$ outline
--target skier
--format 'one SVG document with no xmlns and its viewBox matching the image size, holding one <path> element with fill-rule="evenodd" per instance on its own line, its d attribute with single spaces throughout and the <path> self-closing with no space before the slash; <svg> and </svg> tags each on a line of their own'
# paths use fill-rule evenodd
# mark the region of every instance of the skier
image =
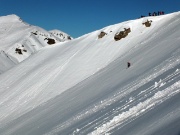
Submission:
<svg viewBox="0 0 180 135">
<path fill-rule="evenodd" d="M 127 67 L 128 69 L 131 65 L 131 63 L 129 62 L 127 62 Z"/>
</svg>

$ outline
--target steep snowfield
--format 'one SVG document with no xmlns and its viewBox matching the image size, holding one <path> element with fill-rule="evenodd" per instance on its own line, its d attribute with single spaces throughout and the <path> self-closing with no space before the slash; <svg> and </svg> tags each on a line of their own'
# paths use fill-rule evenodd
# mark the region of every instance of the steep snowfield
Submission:
<svg viewBox="0 0 180 135">
<path fill-rule="evenodd" d="M 46 46 L 27 59 L 0 75 L 0 134 L 5 135 L 42 135 L 40 134 L 52 135 L 56 134 L 63 135 L 67 135 L 71 134 L 78 135 L 84 135 L 88 134 L 93 135 L 107 134 L 140 135 L 178 135 L 180 132 L 180 46 L 180 12 L 161 16 L 143 18 L 129 21 L 107 27 L 85 35 L 79 38 L 52 46 Z M 124 28 L 132 30 L 127 34 L 125 31 L 122 35 L 126 37 L 115 42 L 114 35 L 124 32 Z M 152 21 L 150 27 L 143 25 L 147 20 Z M 127 69 L 127 61 L 131 62 L 132 66 Z M 103 38 L 98 38 L 99 34 L 106 33 Z"/>
<path fill-rule="evenodd" d="M 7 15 L 9 16 L 4 16 L 0 17 L 0 73 L 4 72 L 15 65 L 22 61 L 43 47 L 49 45 L 48 40 L 49 39 L 53 39 L 55 43 L 62 42 L 69 40 L 71 39 L 69 38 L 68 40 L 69 35 L 60 31 L 58 33 L 63 35 L 63 41 L 60 36 L 59 38 L 55 36 L 49 32 L 41 28 L 36 26 L 32 26 L 22 21 L 19 16 L 13 15 Z"/>
</svg>

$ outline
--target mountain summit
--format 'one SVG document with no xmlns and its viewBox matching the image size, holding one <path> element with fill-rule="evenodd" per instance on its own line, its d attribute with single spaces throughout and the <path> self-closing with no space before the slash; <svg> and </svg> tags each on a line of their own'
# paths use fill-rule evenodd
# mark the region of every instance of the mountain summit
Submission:
<svg viewBox="0 0 180 135">
<path fill-rule="evenodd" d="M 30 25 L 31 24 L 26 23 L 19 17 L 15 15 L 10 15 L 6 16 L 0 17 L 0 39 L 1 37 L 0 46 L 0 73 L 1 73 L 12 67 L 20 62 L 24 60 L 42 48 L 49 45 L 55 44 L 61 42 L 67 41 L 73 39 L 69 35 L 61 31 L 58 31 L 58 35 L 55 35 L 53 31 L 49 32 L 39 27 Z"/>
<path fill-rule="evenodd" d="M 67 42 L 63 42 L 53 45 L 47 45 L 49 41 L 51 44 L 57 38 L 61 37 L 60 41 L 65 38 L 57 31 L 51 31 L 50 34 L 39 28 L 21 23 L 17 19 L 6 28 L 11 28 L 7 33 L 2 40 L 7 38 L 10 41 L 4 40 L 3 48 L 5 52 L 1 57 L 2 60 L 7 54 L 15 64 L 23 60 L 23 61 L 0 75 L 0 134 L 5 135 L 105 135 L 172 135 L 178 135 L 180 132 L 180 51 L 180 20 L 180 12 L 158 16 L 150 16 L 134 20 L 131 20 L 106 27 Z M 34 49 L 37 52 L 24 60 L 19 58 L 28 52 Z M 27 41 L 16 37 L 26 37 Z M 53 41 L 47 40 L 53 36 Z M 20 49 L 23 55 L 19 53 Z M 14 41 L 17 41 L 11 46 Z M 44 39 L 46 35 L 47 39 Z M 43 49 L 37 50 L 43 47 Z"/>
</svg>

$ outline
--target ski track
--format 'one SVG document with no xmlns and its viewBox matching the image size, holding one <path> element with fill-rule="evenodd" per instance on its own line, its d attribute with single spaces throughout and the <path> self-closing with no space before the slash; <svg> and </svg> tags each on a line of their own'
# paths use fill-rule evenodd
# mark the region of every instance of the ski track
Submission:
<svg viewBox="0 0 180 135">
<path fill-rule="evenodd" d="M 42 100 L 44 99 L 38 101 L 38 105 L 34 106 L 31 105 L 27 107 L 25 107 L 27 104 L 38 96 L 41 95 L 42 90 L 46 88 L 55 80 L 57 76 L 59 76 L 61 72 L 65 69 L 75 56 L 77 55 L 84 50 L 84 49 L 89 46 L 83 46 L 81 49 L 73 51 L 71 56 L 60 65 L 59 64 L 56 60 L 56 64 L 54 64 L 46 66 L 42 66 L 38 67 L 40 72 L 37 72 L 32 70 L 29 75 L 25 73 L 26 76 L 30 76 L 26 78 L 28 78 L 29 79 L 21 80 L 20 84 L 22 85 L 14 86 L 14 91 L 9 93 L 10 94 L 4 93 L 8 95 L 7 96 L 3 96 L 3 99 L 1 99 L 0 105 L 4 105 L 8 102 L 10 102 L 10 105 L 2 111 L 2 113 L 0 116 L 0 120 L 2 121 L 6 119 L 6 123 L 7 122 L 9 121 L 5 118 L 9 115 L 14 114 L 12 113 L 18 109 L 18 108 L 22 108 L 22 106 L 24 106 L 23 110 L 24 110 L 22 114 L 21 115 L 25 114 L 25 113 L 34 108 L 43 102 L 47 101 L 50 97 L 45 100 Z M 40 78 L 38 79 L 41 80 L 41 83 L 34 83 L 34 85 L 25 86 L 25 84 L 29 84 L 27 83 L 32 80 L 36 80 L 36 78 Z M 15 80 L 13 81 L 15 82 L 8 82 L 11 84 L 16 85 L 16 83 L 20 83 Z M 43 73 L 46 72 L 46 71 L 50 72 L 45 76 L 47 77 L 43 77 Z M 23 66 L 18 70 L 23 70 L 24 66 Z M 22 90 L 25 89 L 27 90 L 24 92 L 18 90 Z M 20 74 L 16 76 L 22 76 L 22 74 Z M 0 86 L 3 88 L 7 85 L 3 86 Z M 35 63 L 37 62 L 35 61 L 34 61 Z M 8 89 L 8 88 L 9 87 L 5 88 Z M 63 92 L 62 90 L 61 93 Z M 18 100 L 17 98 L 18 96 Z"/>
<path fill-rule="evenodd" d="M 166 92 L 166 90 L 157 92 L 158 87 L 162 87 L 177 78 L 180 77 L 180 73 L 179 71 L 175 71 L 174 73 L 162 80 L 160 82 L 159 86 L 157 87 L 154 85 L 150 86 L 150 87 L 144 90 L 146 92 L 142 92 L 135 96 L 128 99 L 126 99 L 125 104 L 112 110 L 94 121 L 93 124 L 97 124 L 100 120 L 102 125 L 102 126 L 98 128 L 96 126 L 95 129 L 98 129 L 93 132 L 92 131 L 92 135 L 97 134 L 103 134 L 107 131 L 110 131 L 120 125 L 126 124 L 131 121 L 128 121 L 134 118 L 130 115 L 133 115 L 134 113 L 134 117 L 138 117 L 136 116 L 141 115 L 145 112 L 146 112 L 150 109 L 154 108 L 157 105 L 161 103 L 172 96 L 179 92 L 180 83 L 178 82 L 174 84 L 176 88 L 177 85 L 178 90 L 174 92 L 172 88 L 171 91 Z M 159 95 L 157 101 L 153 99 L 152 95 Z M 86 125 L 86 126 L 78 130 L 80 131 L 89 126 L 90 125 Z M 113 118 L 109 123 L 109 118 L 110 118 L 113 117 Z M 162 95 L 164 91 L 164 100 L 163 97 L 161 95 L 162 92 Z M 149 100 L 153 103 L 150 106 L 149 103 L 150 103 Z M 102 122 L 101 120 L 104 116 L 104 121 Z M 119 121 L 120 120 L 117 118 L 124 119 Z M 142 110 L 142 114 L 140 112 L 139 114 L 139 110 L 141 112 Z M 122 112 L 121 114 L 117 114 L 120 112 Z M 173 95 L 168 95 L 170 93 Z M 130 110 L 126 111 L 124 111 L 128 109 Z M 137 106 L 136 103 L 139 103 Z M 174 88 L 174 86 L 171 87 Z M 110 105 L 113 103 L 109 104 Z M 164 81 L 164 85 L 163 83 Z M 147 101 L 147 105 L 146 103 Z"/>
<path fill-rule="evenodd" d="M 162 91 L 157 91 L 159 92 L 155 93 L 153 97 L 149 98 L 143 102 L 141 102 L 135 106 L 131 108 L 127 111 L 120 114 L 114 117 L 108 122 L 99 127 L 94 131 L 89 134 L 90 135 L 94 135 L 105 134 L 118 126 L 122 125 L 123 123 L 127 122 L 127 121 L 139 116 L 158 105 L 159 104 L 163 102 L 174 95 L 180 92 L 180 80 L 169 87 Z"/>
<path fill-rule="evenodd" d="M 135 107 L 137 103 L 148 100 L 152 95 L 156 94 L 158 88 L 163 87 L 163 86 L 168 84 L 175 79 L 179 77 L 180 77 L 180 73 L 179 71 L 175 71 L 174 73 L 166 77 L 166 78 L 159 81 L 159 85 L 157 86 L 153 85 L 148 88 L 144 90 L 143 91 L 145 92 L 140 92 L 140 93 L 133 97 L 132 96 L 127 99 L 125 100 L 127 101 L 119 101 L 121 102 L 125 102 L 123 106 L 117 107 L 104 115 L 104 116 L 102 116 L 94 121 L 94 125 L 98 123 L 100 123 L 99 121 L 101 121 L 101 123 L 101 124 L 104 123 L 103 125 L 103 127 L 105 123 L 108 122 L 109 118 L 111 118 L 113 116 L 117 116 L 119 112 L 125 113 L 127 112 L 123 112 L 128 109 L 131 110 L 130 106 L 131 107 Z M 126 117 L 128 118 L 123 118 L 125 119 L 122 124 L 126 122 L 127 121 L 129 121 L 130 116 Z M 115 101 L 115 102 L 120 100 L 118 99 L 111 99 L 108 101 Z M 118 122 L 117 121 L 116 126 L 113 126 L 114 129 L 117 125 L 118 127 Z M 104 120 L 102 123 L 101 119 L 104 117 Z M 110 103 L 106 105 L 108 105 L 109 106 L 113 104 L 111 103 Z M 82 129 L 78 129 L 81 131 L 81 130 L 86 127 L 83 127 Z M 97 134 L 100 134 L 99 130 Z M 148 111 L 148 109 L 146 109 L 144 110 Z M 137 87 L 136 91 L 138 89 Z M 104 128 L 107 129 L 107 128 L 108 127 Z M 126 96 L 128 96 L 127 94 Z M 104 102 L 103 100 L 102 102 Z"/>
<path fill-rule="evenodd" d="M 127 97 L 133 92 L 138 90 L 139 88 L 152 81 L 156 78 L 164 73 L 169 70 L 180 64 L 179 56 L 177 57 L 172 56 L 168 59 L 144 75 L 136 79 L 137 80 L 121 89 L 120 92 L 119 92 L 108 98 L 103 100 L 98 103 L 91 106 L 86 109 L 72 118 L 71 118 L 64 123 L 62 123 L 54 128 L 53 130 L 48 133 L 44 134 L 47 135 L 52 135 L 57 133 L 65 129 L 74 123 L 78 121 L 82 120 L 87 117 L 96 113 L 117 102 L 124 102 L 124 104 L 119 107 L 116 107 L 116 108 L 105 113 L 103 115 L 88 123 L 82 127 L 80 127 L 75 130 L 70 134 L 76 135 L 85 134 L 89 133 L 87 132 L 93 129 L 90 128 L 94 128 L 94 131 L 89 135 L 94 135 L 105 134 L 118 126 L 122 125 L 126 123 L 132 119 L 137 117 L 145 113 L 149 110 L 155 107 L 159 104 L 163 102 L 174 95 L 180 92 L 180 81 L 179 81 L 175 83 L 163 90 L 158 91 L 160 87 L 161 88 L 170 84 L 175 79 L 179 77 L 180 77 L 180 70 L 176 70 L 171 74 L 162 79 L 158 82 L 154 81 L 154 84 L 136 94 L 136 96 L 132 97 L 132 96 L 127 99 L 124 97 Z M 171 63 L 167 62 L 171 60 Z M 128 111 L 126 110 L 129 109 Z M 111 120 L 109 119 L 112 118 Z"/>
<path fill-rule="evenodd" d="M 56 77 L 57 76 L 58 76 L 68 64 L 73 58 L 74 56 L 78 54 L 79 51 L 77 51 L 67 60 L 59 67 L 58 63 L 53 66 L 53 70 L 45 77 L 42 76 L 41 81 L 41 83 L 36 83 L 32 86 L 28 87 L 27 91 L 22 94 L 19 95 L 22 95 L 18 97 L 18 100 L 14 100 L 17 102 L 13 102 L 15 101 L 11 99 L 14 97 L 16 97 L 22 92 L 17 90 L 21 89 L 23 88 L 19 88 L 24 86 L 25 85 L 20 85 L 20 87 L 18 88 L 15 88 L 15 91 L 9 94 L 8 97 L 4 97 L 4 101 L 2 98 L 0 105 L 2 104 L 6 104 L 6 102 L 12 100 L 11 108 L 10 106 L 12 112 L 17 109 L 17 107 L 22 105 L 34 98 L 39 94 L 41 93 L 40 89 L 42 89 L 46 87 L 52 82 L 53 82 Z M 37 77 L 39 77 L 39 74 L 40 74 L 47 70 L 49 67 L 47 66 L 42 68 L 41 73 L 40 73 L 31 74 L 28 78 L 28 80 L 25 80 L 20 83 L 24 84 L 27 84 L 27 82 L 36 78 Z M 1 115 L 0 119 L 6 117 L 6 114 L 2 115 Z M 38 89 L 38 91 L 34 91 L 33 89 Z M 28 97 L 30 98 L 27 98 Z M 15 106 L 16 105 L 18 106 Z"/>
</svg>

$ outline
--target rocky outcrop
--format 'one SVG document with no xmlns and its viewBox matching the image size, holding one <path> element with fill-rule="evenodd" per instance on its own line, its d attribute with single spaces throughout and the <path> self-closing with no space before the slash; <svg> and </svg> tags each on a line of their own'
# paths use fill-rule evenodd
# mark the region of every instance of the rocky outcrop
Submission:
<svg viewBox="0 0 180 135">
<path fill-rule="evenodd" d="M 129 36 L 128 35 L 131 31 L 131 29 L 129 27 L 128 29 L 124 28 L 124 31 L 121 31 L 115 34 L 114 39 L 115 41 L 122 40 L 120 39 L 127 37 L 125 36 Z"/>
<path fill-rule="evenodd" d="M 98 36 L 98 39 L 102 38 L 106 35 L 108 34 L 102 31 Z"/>
<path fill-rule="evenodd" d="M 46 42 L 50 45 L 55 44 L 56 43 L 54 39 L 50 38 L 46 38 L 43 40 L 47 40 L 49 42 Z"/>
<path fill-rule="evenodd" d="M 147 27 L 150 27 L 152 22 L 152 20 L 148 21 L 150 20 L 145 21 L 147 22 L 141 23 Z"/>
<path fill-rule="evenodd" d="M 53 35 L 56 39 L 55 40 L 59 41 L 57 42 L 62 42 L 72 40 L 73 38 L 71 36 L 64 32 L 59 30 L 53 30 L 49 31 L 52 37 Z"/>
</svg>

